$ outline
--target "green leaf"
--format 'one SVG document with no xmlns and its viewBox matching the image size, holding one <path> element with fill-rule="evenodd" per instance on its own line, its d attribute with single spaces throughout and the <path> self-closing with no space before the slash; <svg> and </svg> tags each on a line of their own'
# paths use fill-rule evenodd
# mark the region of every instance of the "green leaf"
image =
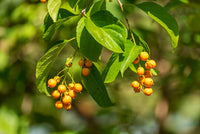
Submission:
<svg viewBox="0 0 200 134">
<path fill-rule="evenodd" d="M 65 9 L 60 9 L 58 14 L 58 18 L 57 22 L 54 23 L 52 19 L 49 14 L 47 14 L 44 20 L 44 31 L 43 38 L 46 40 L 50 40 L 55 31 L 66 21 L 73 17 L 75 15 Z"/>
<path fill-rule="evenodd" d="M 102 10 L 106 10 L 106 1 L 104 0 L 100 0 L 96 2 L 92 5 L 87 13 L 88 16 L 92 16 L 95 12 Z"/>
<path fill-rule="evenodd" d="M 55 22 L 56 22 L 59 9 L 61 5 L 61 0 L 48 0 L 47 8 L 49 13 L 49 14 L 53 20 Z"/>
<path fill-rule="evenodd" d="M 155 69 L 150 69 L 151 73 L 155 76 L 156 76 L 161 72 L 159 70 Z"/>
<path fill-rule="evenodd" d="M 121 74 L 123 77 L 123 74 L 125 71 L 132 63 L 143 49 L 143 47 L 136 45 L 134 45 L 132 41 L 128 40 L 127 40 L 125 44 L 125 53 L 121 54 L 120 55 L 121 70 Z"/>
<path fill-rule="evenodd" d="M 143 47 L 145 51 L 149 53 L 150 55 L 150 50 L 148 45 L 137 33 L 133 31 L 134 37 L 137 44 L 138 45 Z"/>
<path fill-rule="evenodd" d="M 46 86 L 47 81 L 47 77 L 51 68 L 57 57 L 61 51 L 68 42 L 72 40 L 72 39 L 70 40 L 64 40 L 56 42 L 54 46 L 47 51 L 40 59 L 37 64 L 36 69 L 36 83 L 38 90 L 42 93 L 44 93 L 49 96 L 50 95 L 47 90 L 47 84 Z"/>
<path fill-rule="evenodd" d="M 133 64 L 130 64 L 129 68 L 134 72 L 137 73 L 137 71 L 138 65 L 136 64 L 137 65 Z"/>
<path fill-rule="evenodd" d="M 84 86 L 89 93 L 97 103 L 99 106 L 104 107 L 108 107 L 113 105 L 113 104 L 110 99 L 108 95 L 107 91 L 102 79 L 100 78 L 102 78 L 99 72 L 95 66 L 93 65 L 90 69 L 90 74 L 87 76 L 83 76 L 82 74 L 82 82 Z"/>
<path fill-rule="evenodd" d="M 108 49 L 114 52 L 121 53 L 123 52 L 124 44 L 126 40 L 127 36 L 127 31 L 124 25 L 110 13 L 107 11 L 99 11 L 97 12 L 90 17 L 92 18 L 86 18 L 85 20 L 85 24 L 88 31 L 93 37 L 96 41 Z"/>
<path fill-rule="evenodd" d="M 103 69 L 102 77 L 104 81 L 104 83 L 109 83 L 115 80 L 117 76 L 118 75 L 120 70 L 119 55 L 118 53 L 113 53 L 110 58 L 104 70 Z"/>
<path fill-rule="evenodd" d="M 144 11 L 152 18 L 162 26 L 168 33 L 171 39 L 173 48 L 176 48 L 178 44 L 179 36 L 178 25 L 176 21 L 173 16 L 168 13 L 165 9 L 165 8 L 155 3 L 151 2 L 145 2 L 143 3 L 135 5 Z"/>
<path fill-rule="evenodd" d="M 102 47 L 94 38 L 90 35 L 85 26 L 84 20 L 85 18 L 83 17 L 78 23 L 76 30 L 77 35 L 77 39 L 78 45 L 80 49 L 81 53 L 89 59 L 93 61 L 97 61 L 98 60 L 101 53 Z"/>
</svg>

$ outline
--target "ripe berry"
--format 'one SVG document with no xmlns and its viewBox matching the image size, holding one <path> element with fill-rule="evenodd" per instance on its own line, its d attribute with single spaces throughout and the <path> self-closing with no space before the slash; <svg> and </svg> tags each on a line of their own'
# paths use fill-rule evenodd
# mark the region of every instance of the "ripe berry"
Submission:
<svg viewBox="0 0 200 134">
<path fill-rule="evenodd" d="M 144 74 L 145 78 L 148 78 L 152 77 L 152 74 L 150 70 L 146 70 Z"/>
<path fill-rule="evenodd" d="M 85 61 L 85 66 L 89 68 L 92 66 L 92 61 L 88 60 Z"/>
<path fill-rule="evenodd" d="M 146 88 L 144 88 L 143 92 L 145 95 L 149 96 L 153 93 L 153 89 L 148 87 Z"/>
<path fill-rule="evenodd" d="M 52 93 L 52 97 L 55 99 L 58 99 L 60 96 L 60 92 L 58 90 L 54 90 Z"/>
<path fill-rule="evenodd" d="M 71 103 L 72 99 L 69 95 L 64 95 L 66 96 L 62 97 L 62 102 L 65 104 L 67 104 Z"/>
<path fill-rule="evenodd" d="M 80 67 L 83 67 L 84 65 L 84 60 L 82 59 L 80 59 L 78 63 Z"/>
<path fill-rule="evenodd" d="M 137 70 L 137 74 L 139 75 L 143 75 L 144 73 L 144 68 L 142 67 L 138 67 Z"/>
<path fill-rule="evenodd" d="M 62 109 L 63 105 L 64 104 L 60 101 L 58 101 L 55 103 L 55 107 L 58 109 Z"/>
<path fill-rule="evenodd" d="M 55 79 L 58 84 L 60 81 L 60 77 L 59 76 L 55 76 L 54 79 L 54 81 Z"/>
<path fill-rule="evenodd" d="M 40 2 L 44 3 L 48 0 L 40 0 Z"/>
<path fill-rule="evenodd" d="M 61 84 L 61 85 L 58 86 L 58 90 L 60 93 L 64 93 L 66 90 L 66 86 Z"/>
<path fill-rule="evenodd" d="M 76 83 L 74 87 L 74 91 L 77 92 L 81 92 L 83 88 L 81 84 L 80 83 Z"/>
<path fill-rule="evenodd" d="M 84 76 L 88 76 L 90 73 L 90 69 L 88 68 L 84 68 L 82 69 L 82 73 Z"/>
<path fill-rule="evenodd" d="M 146 87 L 151 87 L 154 83 L 152 78 L 145 78 L 144 83 Z"/>
<path fill-rule="evenodd" d="M 64 107 L 66 110 L 70 110 L 71 108 L 71 104 L 70 103 L 68 104 L 64 104 Z"/>
<path fill-rule="evenodd" d="M 69 83 L 68 86 L 69 89 L 73 90 L 74 89 L 74 85 L 76 84 L 72 83 Z"/>
<path fill-rule="evenodd" d="M 135 93 L 139 93 L 141 90 L 140 88 L 134 88 Z"/>
<path fill-rule="evenodd" d="M 70 90 L 69 89 L 68 94 L 71 98 L 74 98 L 76 94 L 77 93 L 73 90 Z"/>
<path fill-rule="evenodd" d="M 140 85 L 138 81 L 133 81 L 131 84 L 132 87 L 135 88 L 139 88 Z"/>
<path fill-rule="evenodd" d="M 148 57 L 149 59 L 149 54 L 146 52 L 141 52 L 140 55 L 139 55 L 141 60 L 143 61 L 147 61 Z"/>
<path fill-rule="evenodd" d="M 48 82 L 48 87 L 53 88 L 57 85 L 57 83 L 55 79 L 49 79 Z"/>
<path fill-rule="evenodd" d="M 140 59 L 140 57 L 138 55 L 137 58 L 131 63 L 135 64 L 139 63 Z"/>
</svg>

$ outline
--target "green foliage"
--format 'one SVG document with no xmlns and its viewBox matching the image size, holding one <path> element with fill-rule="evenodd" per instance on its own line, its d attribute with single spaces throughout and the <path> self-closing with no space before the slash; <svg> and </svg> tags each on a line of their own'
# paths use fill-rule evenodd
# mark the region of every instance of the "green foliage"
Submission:
<svg viewBox="0 0 200 134">
<path fill-rule="evenodd" d="M 46 16 L 44 20 L 44 31 L 43 38 L 46 40 L 50 40 L 56 30 L 65 22 L 74 16 L 75 15 L 65 9 L 61 9 L 63 8 L 59 9 L 58 16 L 58 18 L 56 22 L 53 22 L 53 21 L 49 13 Z"/>
<path fill-rule="evenodd" d="M 48 0 L 48 5 L 47 6 L 49 14 L 55 23 L 57 20 L 58 13 L 61 5 L 61 0 Z"/>
<path fill-rule="evenodd" d="M 110 99 L 108 95 L 103 81 L 99 72 L 95 66 L 92 66 L 90 69 L 91 72 L 89 76 L 83 76 L 82 74 L 82 81 L 84 86 L 91 95 L 95 101 L 99 104 L 99 106 L 105 107 L 112 106 L 113 104 Z"/>
<path fill-rule="evenodd" d="M 77 44 L 73 45 L 74 49 L 81 55 L 85 58 L 89 59 L 95 63 L 91 69 L 90 67 L 90 72 L 89 76 L 85 77 L 80 75 L 81 71 L 77 71 L 76 76 L 81 77 L 76 79 L 81 79 L 84 86 L 88 92 L 100 106 L 105 107 L 112 106 L 113 104 L 108 96 L 106 88 L 104 83 L 109 83 L 114 81 L 117 77 L 120 71 L 123 77 L 125 71 L 129 68 L 135 73 L 137 65 L 133 65 L 132 63 L 140 53 L 142 50 L 147 51 L 150 55 L 150 50 L 148 45 L 141 36 L 131 29 L 128 23 L 127 28 L 125 26 L 119 19 L 126 19 L 125 13 L 120 7 L 118 1 L 108 2 L 105 0 L 97 0 L 93 1 L 87 0 L 71 0 L 65 1 L 68 6 L 63 6 L 62 8 L 61 0 L 55 0 L 57 1 L 50 0 L 47 5 L 48 9 L 48 13 L 45 18 L 44 23 L 44 31 L 43 38 L 46 40 L 50 40 L 55 32 L 59 28 L 63 25 L 65 27 L 66 22 L 70 22 L 70 19 L 76 16 L 82 16 L 79 21 L 74 24 L 76 31 L 76 38 Z M 135 5 L 140 9 L 144 11 L 157 22 L 167 31 L 171 38 L 173 48 L 177 47 L 179 37 L 178 28 L 176 21 L 164 8 L 157 4 L 152 2 L 146 2 Z M 36 74 L 36 81 L 39 91 L 48 94 L 46 83 L 49 72 L 58 55 L 68 41 L 68 40 L 57 43 L 53 46 L 39 61 L 37 65 Z M 106 65 L 101 73 L 101 55 L 103 46 L 104 47 L 111 51 L 112 55 Z M 154 75 L 157 75 L 158 71 L 156 70 L 151 70 Z M 128 30 L 132 40 L 128 40 Z M 78 15 L 71 13 L 73 9 Z M 143 62 L 140 64 L 144 64 Z"/>
<path fill-rule="evenodd" d="M 152 2 L 146 2 L 136 5 L 138 7 L 144 11 L 152 18 L 162 26 L 168 33 L 171 38 L 173 48 L 176 48 L 178 44 L 179 36 L 178 25 L 176 21 L 173 16 L 168 13 L 164 8 L 157 4 Z"/>
<path fill-rule="evenodd" d="M 36 69 L 36 83 L 38 88 L 40 92 L 47 94 L 45 95 L 50 95 L 47 90 L 47 84 L 46 86 L 47 80 L 47 78 L 51 69 L 51 68 L 57 57 L 66 44 L 70 41 L 72 40 L 65 40 L 63 41 L 59 41 L 54 44 L 54 46 L 47 51 L 44 56 L 41 57 L 37 64 Z"/>
<path fill-rule="evenodd" d="M 126 40 L 127 36 L 127 31 L 124 25 L 117 19 L 111 14 L 107 11 L 100 11 L 98 12 L 97 12 L 90 17 L 85 19 L 85 24 L 88 31 L 93 37 L 94 39 L 102 45 L 110 50 L 115 52 L 122 53 L 124 48 L 124 44 Z"/>
</svg>

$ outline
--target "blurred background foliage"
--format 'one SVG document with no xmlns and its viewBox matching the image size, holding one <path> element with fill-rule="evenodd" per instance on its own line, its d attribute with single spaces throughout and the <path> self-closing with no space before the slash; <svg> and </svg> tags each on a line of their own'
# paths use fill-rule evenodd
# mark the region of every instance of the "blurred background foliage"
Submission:
<svg viewBox="0 0 200 134">
<path fill-rule="evenodd" d="M 77 96 L 70 111 L 58 110 L 54 107 L 54 100 L 39 93 L 36 88 L 35 81 L 35 70 L 36 64 L 39 59 L 51 46 L 55 40 L 64 39 L 68 39 L 71 35 L 71 31 L 74 31 L 75 26 L 73 21 L 62 27 L 54 36 L 50 42 L 46 42 L 42 39 L 43 21 L 47 12 L 46 5 L 38 0 L 0 0 L 0 97 L 0 134 L 89 134 L 157 134 L 199 134 L 200 130 L 200 69 L 200 0 L 154 0 L 158 3 L 166 8 L 176 19 L 179 26 L 180 38 L 178 47 L 173 54 L 170 40 L 166 32 L 156 23 L 144 13 L 136 8 L 129 7 L 129 4 L 142 2 L 145 0 L 125 0 L 123 1 L 128 19 L 132 28 L 139 33 L 148 44 L 151 50 L 151 57 L 157 61 L 157 68 L 160 72 L 159 76 L 154 77 L 155 82 L 153 95 L 149 97 L 142 94 L 143 93 L 135 94 L 130 85 L 131 81 L 136 80 L 136 75 L 128 69 L 125 74 L 123 80 L 120 75 L 115 82 L 106 85 L 111 98 L 116 105 L 109 108 L 100 108 L 89 95 L 85 92 Z M 64 65 L 65 59 L 70 53 L 73 47 L 67 46 L 60 56 L 52 69 L 53 75 Z M 121 12 L 119 7 L 116 3 L 109 6 L 109 10 L 115 15 L 120 16 Z M 107 61 L 110 54 L 109 50 L 104 50 L 102 60 Z M 118 17 L 123 21 L 123 17 Z"/>
</svg>

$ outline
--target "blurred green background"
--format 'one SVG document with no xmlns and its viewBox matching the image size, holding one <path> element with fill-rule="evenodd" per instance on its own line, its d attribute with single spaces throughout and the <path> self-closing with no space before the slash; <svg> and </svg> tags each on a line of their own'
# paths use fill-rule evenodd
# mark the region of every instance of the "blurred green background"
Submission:
<svg viewBox="0 0 200 134">
<path fill-rule="evenodd" d="M 109 108 L 100 108 L 86 92 L 86 91 L 76 97 L 70 111 L 62 110 L 57 110 L 54 106 L 55 100 L 39 93 L 35 84 L 35 70 L 36 64 L 39 59 L 44 53 L 52 45 L 54 41 L 70 37 L 71 31 L 74 31 L 75 26 L 72 22 L 63 26 L 63 29 L 58 31 L 50 42 L 45 42 L 42 38 L 43 20 L 47 12 L 46 3 L 40 3 L 39 0 L 0 0 L 0 98 L 0 134 L 97 134 L 193 134 L 199 134 L 200 130 L 200 38 L 200 0 L 157 0 L 156 2 L 165 7 L 176 19 L 179 26 L 180 38 L 178 47 L 173 54 L 170 39 L 166 32 L 160 26 L 144 13 L 138 9 L 129 7 L 125 8 L 131 27 L 135 29 L 143 38 L 148 43 L 151 50 L 151 57 L 157 61 L 157 68 L 161 73 L 154 77 L 155 82 L 153 95 L 149 97 L 141 93 L 135 94 L 130 84 L 137 77 L 135 73 L 127 70 L 123 79 L 119 76 L 116 81 L 106 85 L 111 99 L 117 104 Z M 69 55 L 72 48 L 69 45 L 62 53 L 58 59 L 52 70 L 53 73 L 58 71 L 65 61 L 66 55 Z M 109 9 L 115 14 L 120 14 L 120 7 L 116 4 Z M 127 0 L 125 3 L 141 2 L 144 0 Z M 104 50 L 105 55 L 109 55 L 110 51 Z M 105 56 L 101 58 L 105 61 L 109 58 Z"/>
</svg>

